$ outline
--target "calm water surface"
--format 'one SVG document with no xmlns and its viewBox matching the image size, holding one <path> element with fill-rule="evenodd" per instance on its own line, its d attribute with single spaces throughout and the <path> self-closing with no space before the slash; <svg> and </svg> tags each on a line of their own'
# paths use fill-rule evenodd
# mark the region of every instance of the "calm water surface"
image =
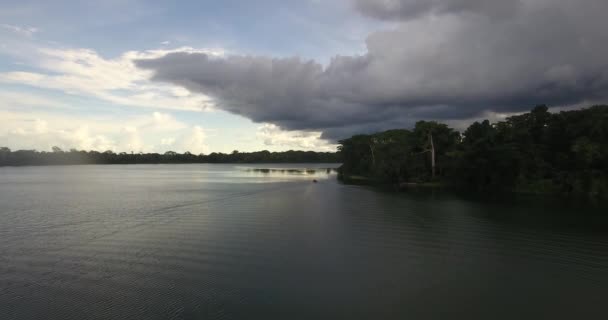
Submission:
<svg viewBox="0 0 608 320">
<path fill-rule="evenodd" d="M 551 201 L 478 201 L 440 193 L 392 193 L 337 183 L 335 175 L 322 170 L 312 173 L 250 169 L 257 168 L 324 168 L 328 165 L 133 165 L 129 166 L 92 166 L 0 168 L 0 319 L 494 319 L 608 319 L 608 225 L 605 212 L 597 206 Z"/>
</svg>

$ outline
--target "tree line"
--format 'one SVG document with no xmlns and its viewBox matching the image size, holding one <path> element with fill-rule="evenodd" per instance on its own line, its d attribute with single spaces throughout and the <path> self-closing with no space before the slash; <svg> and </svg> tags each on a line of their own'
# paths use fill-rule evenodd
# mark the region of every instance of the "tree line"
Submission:
<svg viewBox="0 0 608 320">
<path fill-rule="evenodd" d="M 228 154 L 222 153 L 215 153 L 195 155 L 189 152 L 181 153 L 170 151 L 163 154 L 155 153 L 115 153 L 111 151 L 100 152 L 75 150 L 64 151 L 58 147 L 53 147 L 51 152 L 31 150 L 24 150 L 12 151 L 6 147 L 0 147 L 0 166 L 62 165 L 87 164 L 158 164 L 181 163 L 337 163 L 341 161 L 338 153 L 330 152 L 297 151 L 273 152 L 268 151 L 250 152 L 242 152 L 234 151 Z"/>
<path fill-rule="evenodd" d="M 502 121 L 491 123 L 487 120 L 471 124 L 462 134 L 442 123 L 419 121 L 412 130 L 398 129 L 367 135 L 358 135 L 340 141 L 339 149 L 344 163 L 340 169 L 340 177 L 345 180 L 360 178 L 374 181 L 395 183 L 401 185 L 413 183 L 437 183 L 460 186 L 481 190 L 505 190 L 530 193 L 564 193 L 608 196 L 608 106 L 595 106 L 585 109 L 552 113 L 544 106 L 538 106 L 528 113 L 509 117 Z"/>
</svg>

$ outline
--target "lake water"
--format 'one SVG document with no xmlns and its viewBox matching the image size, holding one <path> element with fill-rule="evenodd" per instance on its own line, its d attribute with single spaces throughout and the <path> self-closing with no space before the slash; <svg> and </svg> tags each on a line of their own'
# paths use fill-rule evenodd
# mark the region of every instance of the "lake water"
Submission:
<svg viewBox="0 0 608 320">
<path fill-rule="evenodd" d="M 574 202 L 539 200 L 475 200 L 432 191 L 402 193 L 384 192 L 367 187 L 340 184 L 333 173 L 251 169 L 325 168 L 332 165 L 132 165 L 128 166 L 88 166 L 0 168 L 0 319 L 495 319 L 608 319 L 608 214 L 599 207 Z"/>
</svg>

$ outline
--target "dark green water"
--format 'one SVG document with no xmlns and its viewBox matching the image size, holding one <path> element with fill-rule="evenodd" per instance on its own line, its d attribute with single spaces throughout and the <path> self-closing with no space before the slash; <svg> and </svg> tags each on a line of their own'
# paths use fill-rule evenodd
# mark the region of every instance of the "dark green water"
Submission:
<svg viewBox="0 0 608 320">
<path fill-rule="evenodd" d="M 600 206 L 552 199 L 514 200 L 468 199 L 448 194 L 427 192 L 393 193 L 337 183 L 334 174 L 250 169 L 294 166 L 171 165 L 97 166 L 0 168 L 0 319 L 604 319 L 608 318 L 608 216 Z"/>
</svg>

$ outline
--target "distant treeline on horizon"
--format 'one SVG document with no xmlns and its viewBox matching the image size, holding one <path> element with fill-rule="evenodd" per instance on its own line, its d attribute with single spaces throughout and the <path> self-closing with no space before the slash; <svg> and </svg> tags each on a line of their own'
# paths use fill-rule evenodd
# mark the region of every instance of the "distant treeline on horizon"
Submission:
<svg viewBox="0 0 608 320">
<path fill-rule="evenodd" d="M 196 155 L 188 152 L 180 153 L 169 151 L 163 154 L 155 153 L 115 153 L 111 151 L 100 152 L 96 151 L 81 151 L 73 149 L 69 151 L 65 151 L 55 146 L 51 152 L 31 150 L 22 150 L 12 151 L 6 147 L 0 147 L 0 166 L 21 166 L 54 165 L 99 164 L 158 164 L 187 163 L 337 163 L 341 161 L 338 153 L 327 152 L 297 151 L 271 152 L 266 150 L 257 152 L 241 152 L 235 151 L 229 154 L 219 153 L 202 154 Z"/>
<path fill-rule="evenodd" d="M 184 163 L 342 163 L 339 177 L 344 180 L 389 183 L 401 185 L 426 184 L 456 185 L 482 191 L 491 190 L 503 190 L 530 193 L 579 194 L 608 196 L 608 106 L 595 106 L 584 109 L 551 113 L 546 106 L 541 105 L 526 113 L 509 117 L 502 121 L 491 123 L 487 120 L 473 123 L 462 133 L 436 121 L 418 121 L 413 129 L 397 129 L 371 134 L 361 134 L 340 141 L 337 153 L 325 152 L 299 151 L 273 152 L 265 151 L 246 153 L 235 151 L 229 154 L 213 153 L 207 155 L 179 154 L 174 152 L 139 154 L 71 150 L 67 152 L 55 147 L 51 153 L 26 150 L 12 151 L 7 148 L 0 148 L 0 166 L 80 164 L 137 164 Z"/>
<path fill-rule="evenodd" d="M 450 185 L 482 191 L 497 190 L 544 194 L 572 194 L 608 197 L 608 106 L 595 106 L 584 109 L 552 113 L 542 104 L 528 113 L 509 117 L 503 121 L 491 123 L 487 120 L 471 124 L 462 134 L 443 124 L 432 121 L 419 121 L 412 130 L 400 129 L 365 135 L 358 135 L 340 141 L 339 149 L 342 154 L 343 164 L 340 170 L 340 177 L 345 180 L 390 183 L 406 186 L 419 184 Z"/>
</svg>

